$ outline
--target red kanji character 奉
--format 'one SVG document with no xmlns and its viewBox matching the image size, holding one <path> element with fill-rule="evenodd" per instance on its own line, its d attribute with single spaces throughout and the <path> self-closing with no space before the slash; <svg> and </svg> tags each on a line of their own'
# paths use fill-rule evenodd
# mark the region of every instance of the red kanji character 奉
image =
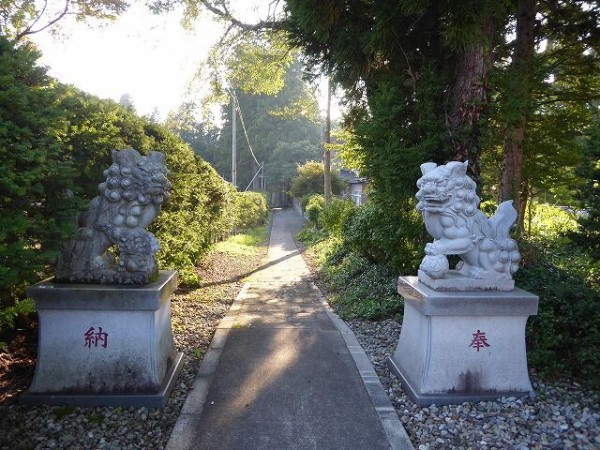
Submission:
<svg viewBox="0 0 600 450">
<path fill-rule="evenodd" d="M 481 348 L 490 347 L 490 345 L 487 341 L 486 333 L 479 330 L 477 330 L 476 333 L 472 334 L 473 338 L 471 343 L 469 346 L 473 348 L 476 348 L 478 353 Z"/>
</svg>

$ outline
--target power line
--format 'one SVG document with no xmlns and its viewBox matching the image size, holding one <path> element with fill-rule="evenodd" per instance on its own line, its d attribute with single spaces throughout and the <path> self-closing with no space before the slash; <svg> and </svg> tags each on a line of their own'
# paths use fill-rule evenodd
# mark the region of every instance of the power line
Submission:
<svg viewBox="0 0 600 450">
<path fill-rule="evenodd" d="M 239 102 L 236 95 L 234 90 L 230 89 L 229 91 L 231 95 L 235 108 L 238 113 L 242 127 L 250 152 L 256 164 L 260 166 L 260 164 L 257 159 L 252 148 L 245 125 Z"/>
</svg>

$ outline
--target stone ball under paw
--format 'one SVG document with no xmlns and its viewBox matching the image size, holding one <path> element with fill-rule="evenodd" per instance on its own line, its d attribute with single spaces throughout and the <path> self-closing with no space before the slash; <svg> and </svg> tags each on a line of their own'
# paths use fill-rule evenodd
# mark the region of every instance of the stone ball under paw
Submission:
<svg viewBox="0 0 600 450">
<path fill-rule="evenodd" d="M 449 265 L 447 257 L 444 255 L 428 255 L 423 258 L 419 268 L 428 275 L 433 278 L 442 278 L 445 273 L 449 270 Z"/>
</svg>

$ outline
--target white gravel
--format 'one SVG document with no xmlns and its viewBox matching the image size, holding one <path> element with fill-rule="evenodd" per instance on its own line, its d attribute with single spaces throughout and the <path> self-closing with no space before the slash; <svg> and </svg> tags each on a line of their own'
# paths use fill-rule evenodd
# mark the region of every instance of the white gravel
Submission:
<svg viewBox="0 0 600 450">
<path fill-rule="evenodd" d="M 464 403 L 460 405 L 417 407 L 404 392 L 398 380 L 386 367 L 385 360 L 394 352 L 401 327 L 395 320 L 375 322 L 353 320 L 348 323 L 373 363 L 382 383 L 392 402 L 415 447 L 420 450 L 435 449 L 513 449 L 517 450 L 538 449 L 577 449 L 596 450 L 600 448 L 600 408 L 598 395 L 587 391 L 577 384 L 566 382 L 549 383 L 540 381 L 534 373 L 531 377 L 537 396 L 519 399 L 512 397 L 474 404 Z"/>
<path fill-rule="evenodd" d="M 532 379 L 537 396 L 533 398 L 502 398 L 495 402 L 419 408 L 407 397 L 396 378 L 390 374 L 384 362 L 395 349 L 401 326 L 395 321 L 368 322 L 355 320 L 348 323 L 371 359 L 390 398 L 415 447 L 420 450 L 435 449 L 579 449 L 600 450 L 600 408 L 598 396 L 573 383 L 548 383 L 540 381 L 533 373 Z M 222 296 L 209 302 L 201 298 L 183 301 L 183 296 L 176 296 L 173 302 L 173 324 L 176 347 L 184 351 L 185 366 L 167 406 L 162 410 L 142 408 L 86 408 L 39 406 L 34 407 L 15 404 L 0 405 L 0 450 L 33 449 L 160 449 L 164 447 L 195 377 L 201 355 L 208 348 L 214 329 L 234 298 L 236 292 L 223 292 Z"/>
</svg>

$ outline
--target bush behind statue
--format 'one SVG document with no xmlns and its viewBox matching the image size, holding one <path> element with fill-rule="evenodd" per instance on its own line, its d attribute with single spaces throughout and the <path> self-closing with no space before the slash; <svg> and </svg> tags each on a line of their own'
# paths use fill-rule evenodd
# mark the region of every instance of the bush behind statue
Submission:
<svg viewBox="0 0 600 450">
<path fill-rule="evenodd" d="M 527 327 L 528 357 L 532 366 L 546 376 L 569 376 L 583 381 L 595 389 L 600 390 L 600 302 L 600 286 L 587 276 L 593 268 L 593 262 L 587 261 L 584 269 L 578 271 L 576 257 L 569 248 L 556 246 L 530 241 L 522 245 L 525 258 L 522 266 L 514 277 L 519 287 L 533 292 L 540 296 L 538 315 L 530 318 Z M 600 269 L 600 264 L 596 262 L 596 270 Z"/>
</svg>

